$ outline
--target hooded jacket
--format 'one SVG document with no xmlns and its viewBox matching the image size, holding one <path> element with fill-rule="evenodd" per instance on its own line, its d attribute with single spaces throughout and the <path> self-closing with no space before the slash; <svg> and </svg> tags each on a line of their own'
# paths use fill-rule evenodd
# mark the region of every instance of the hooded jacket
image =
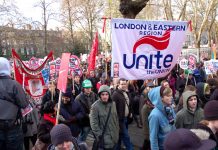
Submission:
<svg viewBox="0 0 218 150">
<path fill-rule="evenodd" d="M 6 58 L 2 57 L 0 57 L 0 76 L 10 76 L 11 74 L 10 64 L 8 60 Z"/>
<path fill-rule="evenodd" d="M 193 112 L 189 109 L 187 105 L 188 103 L 188 99 L 192 96 L 197 96 L 195 92 L 191 91 L 187 91 L 183 93 L 183 109 L 182 109 L 177 113 L 176 122 L 176 128 L 183 128 L 190 129 L 197 125 L 197 123 L 204 119 L 203 111 L 204 110 L 200 108 L 199 104 L 199 100 L 197 97 L 197 107 L 195 111 Z"/>
<path fill-rule="evenodd" d="M 115 102 L 112 102 L 111 97 L 111 92 L 108 86 L 104 85 L 102 86 L 101 86 L 98 93 L 106 92 L 110 93 L 109 94 L 109 99 L 107 103 L 101 101 L 103 100 L 99 99 L 92 105 L 90 115 L 90 124 L 93 132 L 96 137 L 97 137 L 101 136 L 105 125 L 105 123 L 111 106 L 111 111 L 104 135 L 103 137 L 104 141 L 104 148 L 113 148 L 116 143 L 118 142 L 119 132 L 119 124 L 118 119 Z"/>
<path fill-rule="evenodd" d="M 149 127 L 150 135 L 151 149 L 154 150 L 163 150 L 163 144 L 164 140 L 169 132 L 175 130 L 175 126 L 174 124 L 170 124 L 169 121 L 165 108 L 161 100 L 160 91 L 161 86 L 160 88 L 160 86 L 151 90 L 148 94 L 148 96 L 152 103 L 155 107 L 151 112 L 148 119 L 149 119 Z M 175 118 L 175 113 L 172 107 L 168 107 L 174 118 Z"/>
<path fill-rule="evenodd" d="M 0 57 L 0 120 L 10 120 L 14 121 L 22 116 L 21 115 L 20 112 L 19 114 L 21 108 L 24 108 L 28 106 L 28 101 L 26 97 L 26 95 L 22 87 L 19 83 L 14 80 L 11 79 L 10 74 L 11 74 L 10 69 L 10 64 L 8 60 L 6 58 Z"/>
</svg>

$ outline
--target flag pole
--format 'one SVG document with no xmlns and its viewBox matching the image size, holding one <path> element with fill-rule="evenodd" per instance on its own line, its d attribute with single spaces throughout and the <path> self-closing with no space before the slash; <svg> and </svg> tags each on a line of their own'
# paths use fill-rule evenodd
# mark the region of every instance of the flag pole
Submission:
<svg viewBox="0 0 218 150">
<path fill-rule="evenodd" d="M 75 90 L 74 86 L 75 84 L 74 79 L 74 75 L 73 70 L 71 74 L 72 76 L 72 85 L 73 91 L 73 95 L 75 95 Z"/>
<path fill-rule="evenodd" d="M 62 91 L 60 90 L 59 98 L 58 102 L 58 106 L 56 120 L 56 126 L 58 124 L 58 120 L 60 112 L 60 107 L 62 94 Z"/>
</svg>

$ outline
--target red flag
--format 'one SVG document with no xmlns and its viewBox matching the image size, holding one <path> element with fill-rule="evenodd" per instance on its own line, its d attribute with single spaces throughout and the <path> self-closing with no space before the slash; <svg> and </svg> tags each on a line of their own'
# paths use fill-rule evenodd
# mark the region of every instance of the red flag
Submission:
<svg viewBox="0 0 218 150">
<path fill-rule="evenodd" d="M 90 72 L 90 71 L 95 69 L 96 56 L 98 52 L 98 33 L 96 32 L 95 38 L 93 42 L 91 51 L 89 57 L 89 61 L 88 72 Z"/>
<path fill-rule="evenodd" d="M 19 82 L 20 84 L 24 86 L 25 90 L 29 93 L 32 98 L 37 98 L 42 97 L 45 93 L 46 92 L 45 83 L 41 72 L 43 68 L 44 68 L 48 61 L 53 59 L 53 55 L 52 52 L 50 52 L 46 59 L 41 65 L 34 69 L 30 68 L 24 64 L 24 63 L 20 58 L 20 57 L 13 48 L 12 50 L 12 55 L 14 63 L 14 72 L 15 80 Z"/>
<path fill-rule="evenodd" d="M 104 17 L 102 18 L 103 20 L 103 24 L 102 33 L 104 33 L 106 26 L 106 19 L 108 18 Z"/>
<path fill-rule="evenodd" d="M 69 65 L 70 55 L 72 54 L 68 53 L 63 53 L 62 55 L 60 67 L 58 81 L 57 88 L 64 93 L 65 93 L 67 84 L 67 80 Z"/>
</svg>

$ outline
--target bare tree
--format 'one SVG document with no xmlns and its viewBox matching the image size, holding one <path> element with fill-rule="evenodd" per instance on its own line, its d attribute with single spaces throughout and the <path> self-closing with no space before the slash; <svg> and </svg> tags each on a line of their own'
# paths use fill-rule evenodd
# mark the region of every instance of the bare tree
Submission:
<svg viewBox="0 0 218 150">
<path fill-rule="evenodd" d="M 77 22 L 77 16 L 76 18 L 77 12 L 77 10 L 78 0 L 62 0 L 62 7 L 61 11 L 62 10 L 61 14 L 62 22 L 64 23 L 64 27 L 66 27 L 66 28 L 69 32 L 69 37 L 68 35 L 69 43 L 70 45 L 66 48 L 72 50 L 74 49 L 75 39 L 74 31 L 76 20 Z"/>
<path fill-rule="evenodd" d="M 120 13 L 122 14 L 124 18 L 128 18 L 135 19 L 135 18 L 140 11 L 144 8 L 149 0 L 120 0 L 120 4 L 119 9 Z"/>
<path fill-rule="evenodd" d="M 95 0 L 97 1 L 89 0 L 81 0 L 77 8 L 78 11 L 77 16 L 77 22 L 79 23 L 79 27 L 81 27 L 86 35 L 87 35 L 89 43 L 88 45 L 89 45 L 88 49 L 90 49 L 92 41 L 93 41 L 93 33 L 96 29 L 97 28 L 96 26 L 99 19 L 100 21 L 101 15 L 99 15 L 103 12 L 104 4 L 105 2 L 101 0 Z"/>
<path fill-rule="evenodd" d="M 47 48 L 48 34 L 47 36 L 48 32 L 48 23 L 50 19 L 54 19 L 54 18 L 56 14 L 55 12 L 54 14 L 54 10 L 52 10 L 51 6 L 56 2 L 52 0 L 48 2 L 48 0 L 47 1 L 45 0 L 41 0 L 34 6 L 39 7 L 42 9 L 42 15 L 43 23 L 41 23 L 43 27 L 44 33 L 44 51 L 47 56 L 48 51 L 47 53 Z"/>
<path fill-rule="evenodd" d="M 193 28 L 195 40 L 195 44 L 196 48 L 200 48 L 200 44 L 201 38 L 202 33 L 205 28 L 206 24 L 208 20 L 209 14 L 210 16 L 211 11 L 215 9 L 216 6 L 217 8 L 217 2 L 218 4 L 217 0 L 210 0 L 208 3 L 208 4 L 205 4 L 204 7 L 206 6 L 206 8 L 205 12 L 198 12 L 203 10 L 201 9 L 199 9 L 199 2 L 201 1 L 201 3 L 200 4 L 203 5 L 202 3 L 205 3 L 204 1 L 199 0 L 200 1 L 193 0 L 191 2 L 192 9 L 194 10 L 193 19 L 192 17 L 193 23 Z M 202 21 L 200 23 L 199 18 L 202 17 L 203 17 Z M 203 14 L 203 16 L 199 16 L 199 14 Z"/>
<path fill-rule="evenodd" d="M 214 42 L 215 40 L 215 35 L 213 31 L 215 31 L 215 28 L 214 27 L 217 15 L 217 11 L 215 8 L 211 13 L 208 19 L 207 26 L 208 41 L 208 47 L 211 47 L 211 42 L 212 38 Z"/>
</svg>

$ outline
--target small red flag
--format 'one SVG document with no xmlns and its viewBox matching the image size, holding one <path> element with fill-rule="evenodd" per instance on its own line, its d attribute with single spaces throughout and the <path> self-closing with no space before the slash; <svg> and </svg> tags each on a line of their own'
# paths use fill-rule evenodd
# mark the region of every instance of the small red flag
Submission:
<svg viewBox="0 0 218 150">
<path fill-rule="evenodd" d="M 70 53 L 63 53 L 62 55 L 60 67 L 58 81 L 57 88 L 64 93 L 65 93 L 67 84 L 67 80 L 69 65 L 70 54 L 71 55 Z"/>
<path fill-rule="evenodd" d="M 89 63 L 88 61 L 89 65 L 88 68 L 88 72 L 90 72 L 90 71 L 95 69 L 96 56 L 98 52 L 98 33 L 96 32 L 95 38 L 93 42 L 91 51 L 89 57 Z"/>
<path fill-rule="evenodd" d="M 192 23 L 191 19 L 188 23 L 190 30 L 191 33 L 192 31 Z"/>
</svg>

